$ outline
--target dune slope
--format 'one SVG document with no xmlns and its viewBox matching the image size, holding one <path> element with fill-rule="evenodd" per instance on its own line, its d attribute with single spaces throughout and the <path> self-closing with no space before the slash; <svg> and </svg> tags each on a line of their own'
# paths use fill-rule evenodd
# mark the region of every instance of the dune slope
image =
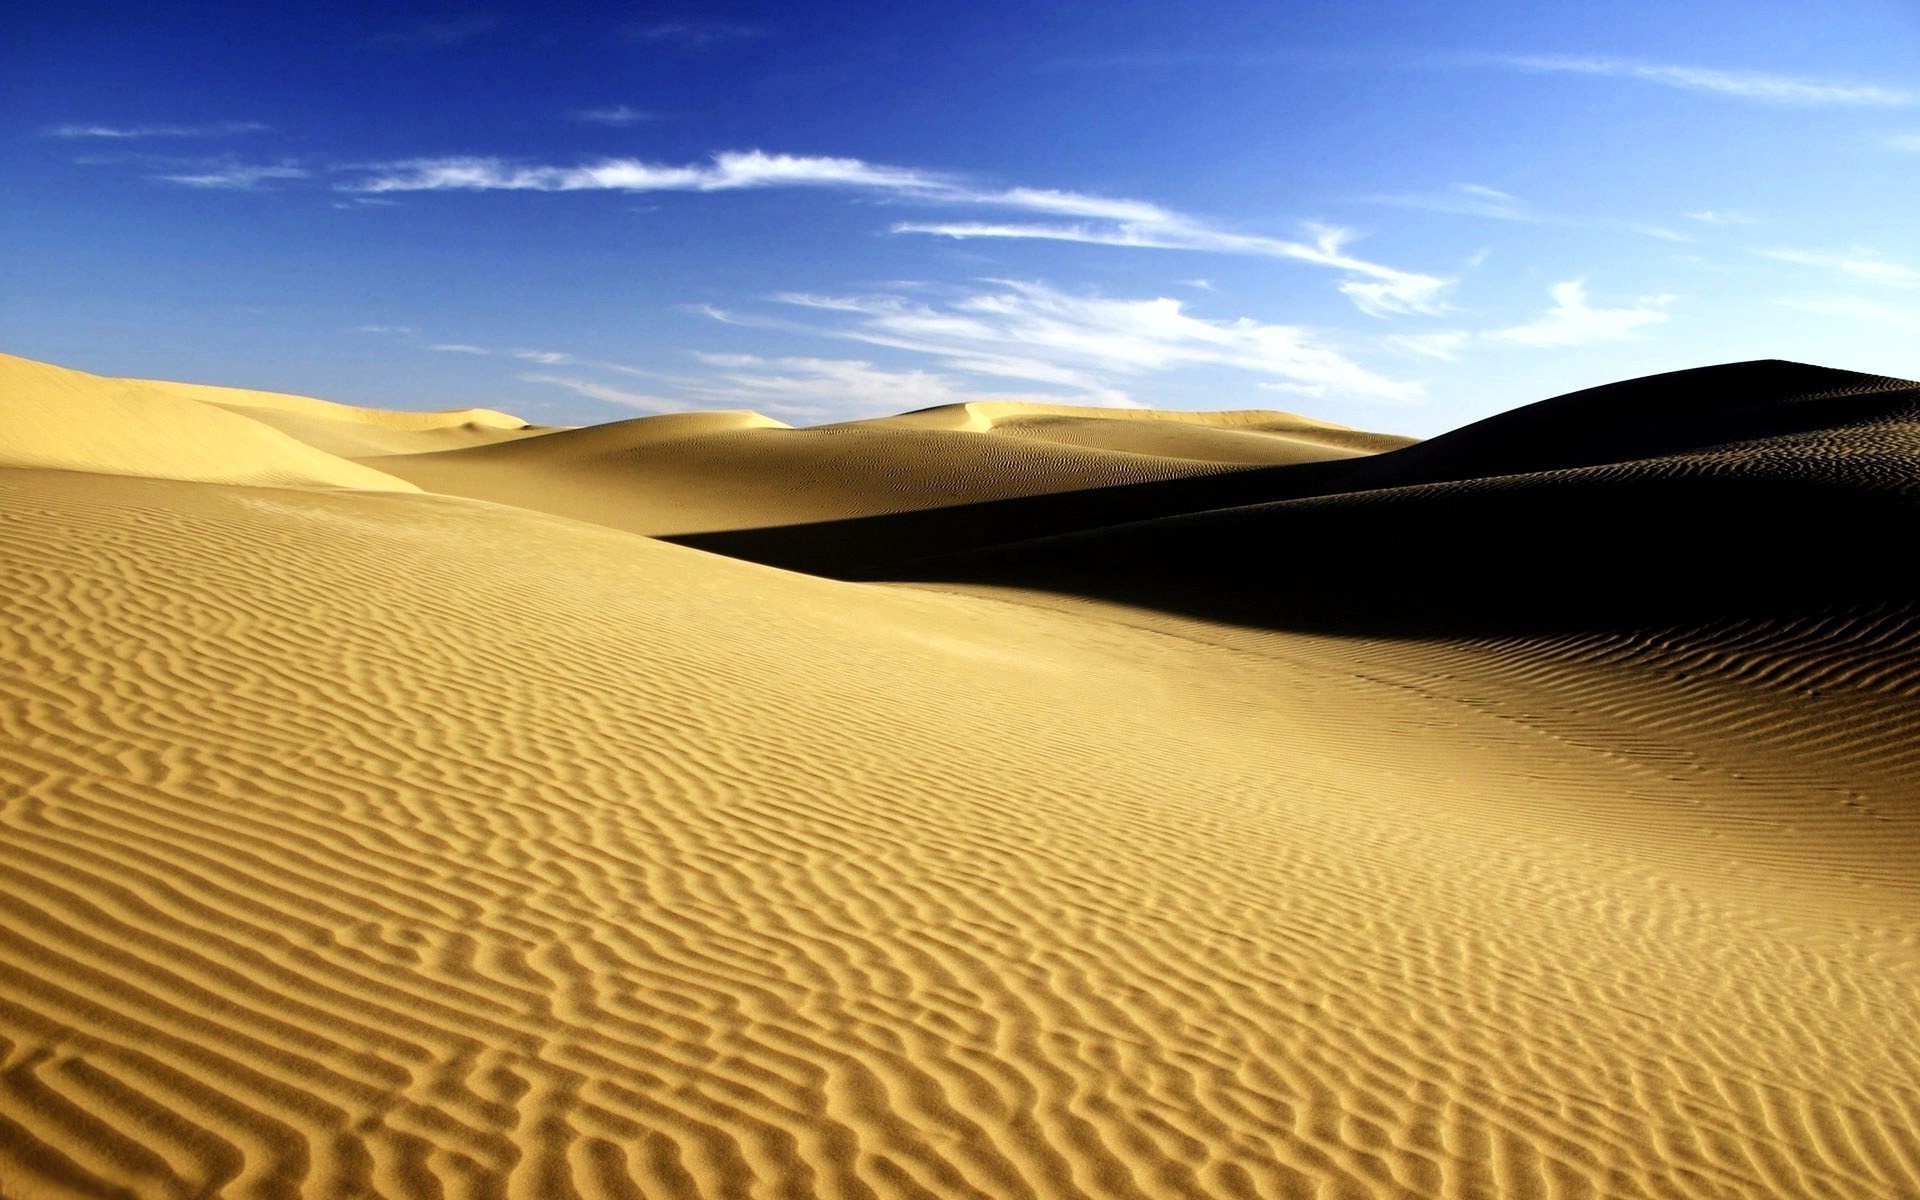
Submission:
<svg viewBox="0 0 1920 1200">
<path fill-rule="evenodd" d="M 956 507 L 775 527 L 706 531 L 677 537 L 684 544 L 779 566 L 848 578 L 885 578 L 915 559 L 985 550 L 1023 541 L 1175 516 L 1289 501 L 1566 471 L 1699 453 L 1783 437 L 1787 446 L 1818 445 L 1827 432 L 1862 425 L 1904 425 L 1915 402 L 1914 383 L 1794 363 L 1765 361 L 1722 365 L 1609 385 L 1523 407 L 1422 442 L 1359 457 L 1279 465 L 1198 477 L 1165 479 L 1063 494 L 1011 498 Z M 1525 505 L 1515 504 L 1502 511 L 1525 520 Z M 1890 451 L 1897 457 L 1909 451 L 1897 441 Z M 1728 476 L 1724 456 L 1714 475 Z M 1502 536 L 1502 543 L 1519 544 L 1525 539 Z"/>
<path fill-rule="evenodd" d="M 1061 538 L 1062 579 L 1040 578 L 1031 546 L 951 558 L 952 578 L 904 585 L 815 578 L 506 504 L 441 495 L 177 480 L 63 469 L 0 469 L 0 1195 L 15 1197 L 1182 1197 L 1910 1197 L 1920 1190 L 1920 794 L 1912 720 L 1920 687 L 1912 596 L 1838 590 L 1821 613 L 1761 615 L 1688 627 L 1412 638 L 1230 624 L 1171 585 L 1139 604 L 1098 579 L 1211 566 L 1213 586 L 1337 586 L 1327 575 L 1226 572 L 1229 538 L 1253 561 L 1339 505 L 1419 505 L 1456 484 L 1118 525 Z M 1829 434 L 1734 431 L 1733 446 L 1487 480 L 1464 490 L 1534 503 L 1551 486 L 1802 475 L 1898 506 L 1914 473 L 1891 410 Z"/>
<path fill-rule="evenodd" d="M 410 483 L 310 446 L 278 430 L 195 397 L 173 385 L 103 377 L 0 354 L 0 467 L 46 468 L 264 486 L 310 486 L 395 491 L 419 490 Z"/>
<path fill-rule="evenodd" d="M 1140 481 L 1211 475 L 1252 465 L 1344 459 L 1407 442 L 1268 412 L 1182 414 L 1187 420 L 1155 419 L 1141 412 L 1008 403 L 953 405 L 897 417 L 795 430 L 755 414 L 702 413 L 647 417 L 484 448 L 377 460 L 380 467 L 434 491 L 514 504 L 648 535 L 695 533 L 943 508 L 1014 496 L 1062 493 Z"/>
</svg>

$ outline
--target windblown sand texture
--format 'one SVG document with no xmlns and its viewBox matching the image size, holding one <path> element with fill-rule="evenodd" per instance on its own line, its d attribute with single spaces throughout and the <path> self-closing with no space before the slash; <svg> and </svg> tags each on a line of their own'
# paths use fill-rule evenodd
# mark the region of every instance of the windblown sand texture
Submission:
<svg viewBox="0 0 1920 1200">
<path fill-rule="evenodd" d="M 260 393 L 108 379 L 0 357 L 0 1196 L 39 1197 L 1905 1197 L 1920 1195 L 1920 620 L 1906 568 L 1920 528 L 1920 392 L 1911 384 L 1783 363 L 1736 364 L 1563 397 L 1417 445 L 1273 414 L 1133 414 L 978 405 L 808 431 L 740 413 L 648 418 L 587 430 L 536 430 L 500 413 L 392 414 Z"/>
</svg>

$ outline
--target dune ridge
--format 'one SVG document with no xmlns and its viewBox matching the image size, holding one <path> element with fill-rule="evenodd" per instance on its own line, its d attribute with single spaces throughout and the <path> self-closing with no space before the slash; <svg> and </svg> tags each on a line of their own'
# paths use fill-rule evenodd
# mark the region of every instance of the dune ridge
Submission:
<svg viewBox="0 0 1920 1200">
<path fill-rule="evenodd" d="M 524 499 L 164 478 L 141 454 L 145 395 L 94 397 L 132 427 L 115 470 L 0 465 L 0 1190 L 15 1196 L 938 1197 L 1909 1197 L 1920 1189 L 1920 788 L 1920 614 L 1887 570 L 1683 622 L 1657 604 L 1552 622 L 1420 620 L 1416 597 L 1449 595 L 1441 554 L 1414 551 L 1467 504 L 1605 514 L 1625 495 L 1710 507 L 1712 489 L 1786 480 L 1807 516 L 1862 513 L 1896 556 L 1920 459 L 1897 386 L 1813 399 L 1799 376 L 1753 405 L 1766 420 L 1637 437 L 1610 462 L 1553 466 L 1552 419 L 1520 418 L 1516 473 L 1203 510 L 1177 506 L 1394 468 L 1395 454 L 1213 473 L 847 522 L 841 529 L 956 531 L 966 509 L 1027 509 L 1052 539 L 854 544 L 876 582 L 808 575 L 680 545 L 597 521 L 548 511 L 541 478 L 619 479 L 628 451 L 796 433 L 707 416 L 409 456 L 512 458 Z M 1003 489 L 1071 478 L 1087 453 L 1022 435 L 960 430 L 986 464 L 1032 463 Z M 1342 627 L 1291 594 L 1342 586 L 1368 555 L 1395 568 L 1395 602 Z M 927 477 L 923 443 L 886 433 L 793 440 L 799 461 L 852 445 L 902 481 Z"/>
<path fill-rule="evenodd" d="M 1154 420 L 1131 411 L 1010 403 L 949 406 L 898 417 L 794 429 L 754 413 L 696 413 L 653 416 L 469 449 L 377 460 L 380 467 L 433 491 L 520 505 L 646 535 L 680 534 L 929 510 L 1010 497 L 1065 493 L 1138 481 L 1201 476 L 1263 464 L 1320 461 L 1369 453 L 1367 436 L 1276 413 L 1191 414 L 1193 421 Z"/>
<path fill-rule="evenodd" d="M 414 485 L 369 467 L 334 456 L 265 425 L 203 401 L 169 385 L 101 377 L 0 354 L 0 466 L 71 470 L 268 486 L 316 486 L 389 491 L 416 491 Z"/>
</svg>

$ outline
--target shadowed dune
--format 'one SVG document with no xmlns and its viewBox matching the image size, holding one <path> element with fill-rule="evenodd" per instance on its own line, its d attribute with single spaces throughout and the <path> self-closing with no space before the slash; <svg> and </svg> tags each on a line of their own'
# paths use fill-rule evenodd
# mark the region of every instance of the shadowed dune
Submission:
<svg viewBox="0 0 1920 1200">
<path fill-rule="evenodd" d="M 736 413 L 529 433 L 479 416 L 353 418 L 293 403 L 273 411 L 404 434 L 526 435 L 509 444 L 415 455 L 400 466 L 473 457 L 514 461 L 524 502 L 340 485 L 321 450 L 201 398 L 45 369 L 0 376 L 17 458 L 0 467 L 0 1196 L 41 1197 L 1433 1197 L 1908 1198 L 1920 1191 L 1920 737 L 1920 618 L 1898 577 L 1920 457 L 1906 384 L 1750 364 L 1706 416 L 1585 443 L 1563 423 L 1595 426 L 1654 392 L 1592 393 L 1373 457 L 1177 477 L 1200 460 L 1165 458 L 1166 480 L 846 523 L 843 527 L 962 531 L 958 514 L 1028 509 L 1050 540 L 929 542 L 913 583 L 850 582 L 780 570 L 545 511 L 544 475 L 636 489 L 627 466 L 654 453 L 937 481 L 963 461 L 916 435 L 970 439 L 973 496 L 1106 471 L 1137 429 L 1223 427 L 1132 416 L 1035 436 L 1047 413 L 918 413 L 811 440 Z M 1706 575 L 1687 545 L 1763 590 L 1689 625 L 1635 590 Z M 1434 477 L 1310 498 L 1275 497 L 1280 482 L 1412 469 Z M 118 438 L 65 444 L 44 418 L 69 388 Z M 887 490 L 856 480 L 820 508 L 879 504 Z M 1567 548 L 1497 549 L 1561 521 Z M 1253 480 L 1269 494 L 1212 512 L 1198 507 Z M 1622 565 L 1633 546 L 1667 554 L 1661 573 Z M 1514 591 L 1565 606 L 1532 624 Z M 1608 580 L 1608 600 L 1566 595 L 1588 578 Z M 223 468 L 292 487 L 213 482 Z M 726 513 L 718 489 L 687 511 Z"/>
<path fill-rule="evenodd" d="M 1659 456 L 1776 434 L 1803 432 L 1901 410 L 1911 383 L 1800 364 L 1765 361 L 1704 368 L 1583 391 L 1487 419 L 1431 440 L 1362 459 L 1274 467 L 1197 479 L 1175 479 L 1051 496 L 1018 498 L 930 511 L 781 527 L 689 534 L 675 540 L 713 551 L 796 569 L 852 578 L 881 577 L 906 561 L 1160 517 L 1303 498 L 1621 461 L 1636 455 Z"/>
<path fill-rule="evenodd" d="M 484 448 L 379 460 L 379 466 L 434 491 L 527 506 L 628 531 L 654 535 L 830 520 L 967 504 L 1002 497 L 1079 491 L 1135 481 L 1214 474 L 1256 463 L 1287 463 L 1344 458 L 1408 440 L 1371 435 L 1273 412 L 1183 414 L 1179 421 L 1137 412 L 1011 403 L 976 403 L 931 409 L 896 417 L 795 430 L 751 413 L 702 413 L 647 417 Z"/>
</svg>

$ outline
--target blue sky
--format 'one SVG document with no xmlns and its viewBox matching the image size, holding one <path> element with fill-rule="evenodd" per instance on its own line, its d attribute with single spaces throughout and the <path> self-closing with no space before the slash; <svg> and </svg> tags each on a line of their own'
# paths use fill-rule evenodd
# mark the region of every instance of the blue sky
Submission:
<svg viewBox="0 0 1920 1200">
<path fill-rule="evenodd" d="M 1275 407 L 1376 428 L 1426 434 L 1561 391 L 1655 371 L 1768 355 L 1920 377 L 1920 7 L 1908 2 L 1721 0 L 1567 6 L 1487 0 L 1339 2 L 616 5 L 92 4 L 83 0 L 0 16 L 0 349 L 104 373 L 232 383 L 393 407 L 498 406 L 541 421 L 579 423 L 692 407 L 749 407 L 801 424 L 998 396 L 1186 408 Z"/>
</svg>

